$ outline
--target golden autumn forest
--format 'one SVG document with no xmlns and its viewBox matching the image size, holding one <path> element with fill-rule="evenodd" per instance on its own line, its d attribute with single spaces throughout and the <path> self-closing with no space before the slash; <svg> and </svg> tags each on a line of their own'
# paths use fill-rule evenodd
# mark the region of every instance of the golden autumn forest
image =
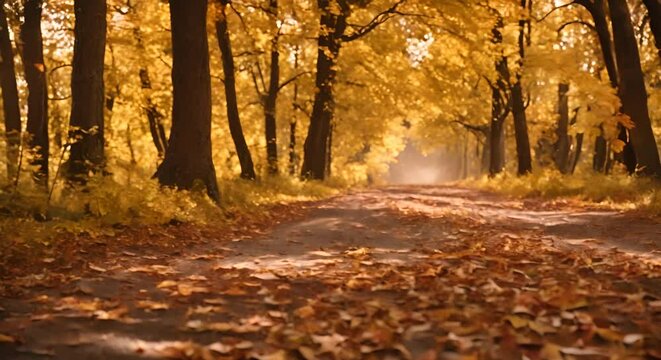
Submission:
<svg viewBox="0 0 661 360">
<path fill-rule="evenodd" d="M 264 359 L 373 359 L 524 360 L 661 359 L 661 50 L 661 0 L 0 0 L 0 199 L 0 359 Z"/>
</svg>

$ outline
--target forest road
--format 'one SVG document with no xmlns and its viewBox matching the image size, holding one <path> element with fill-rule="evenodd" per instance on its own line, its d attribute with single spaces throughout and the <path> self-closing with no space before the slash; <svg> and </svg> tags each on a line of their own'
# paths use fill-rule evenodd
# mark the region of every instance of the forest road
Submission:
<svg viewBox="0 0 661 360">
<path fill-rule="evenodd" d="M 69 277 L 56 287 L 33 286 L 26 278 L 22 292 L 0 299 L 0 359 L 139 359 L 150 358 L 205 359 L 249 358 L 264 359 L 521 359 L 606 358 L 611 354 L 645 357 L 661 356 L 661 226 L 657 220 L 617 212 L 546 203 L 536 200 L 512 200 L 480 191 L 440 186 L 393 186 L 352 192 L 332 199 L 306 204 L 306 216 L 280 224 L 258 236 L 184 249 L 177 255 L 144 255 L 127 252 L 102 264 L 95 264 L 87 275 Z"/>
</svg>

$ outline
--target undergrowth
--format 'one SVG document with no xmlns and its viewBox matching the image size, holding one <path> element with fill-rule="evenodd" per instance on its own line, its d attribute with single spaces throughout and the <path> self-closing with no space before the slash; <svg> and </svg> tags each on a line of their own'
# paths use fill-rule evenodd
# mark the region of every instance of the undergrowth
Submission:
<svg viewBox="0 0 661 360">
<path fill-rule="evenodd" d="M 268 206 L 293 202 L 315 200 L 331 196 L 339 192 L 339 187 L 315 182 L 303 182 L 295 179 L 283 177 L 266 178 L 255 182 L 242 180 L 219 180 L 221 203 L 216 205 L 201 191 L 178 191 L 162 187 L 153 179 L 132 179 L 130 183 L 120 182 L 109 176 L 93 178 L 85 188 L 59 188 L 50 201 L 46 192 L 31 185 L 23 185 L 16 189 L 12 187 L 0 189 L 0 239 L 15 241 L 46 241 L 63 233 L 99 235 L 112 235 L 115 229 L 127 226 L 174 223 L 219 224 L 229 223 L 238 217 L 247 216 L 259 216 Z"/>
<path fill-rule="evenodd" d="M 487 190 L 519 198 L 540 197 L 546 199 L 573 199 L 591 203 L 605 205 L 616 209 L 629 210 L 637 209 L 645 212 L 653 216 L 661 216 L 661 182 L 653 179 L 629 176 L 624 174 L 617 174 L 607 175 L 595 173 L 586 173 L 571 175 L 565 175 L 553 170 L 544 170 L 528 175 L 519 177 L 508 173 L 504 173 L 493 178 L 484 177 L 462 181 L 461 185 Z"/>
</svg>

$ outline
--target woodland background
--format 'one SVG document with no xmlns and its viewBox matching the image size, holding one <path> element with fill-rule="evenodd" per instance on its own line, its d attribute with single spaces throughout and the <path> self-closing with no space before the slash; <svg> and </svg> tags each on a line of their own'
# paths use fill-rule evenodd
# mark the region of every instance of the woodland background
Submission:
<svg viewBox="0 0 661 360">
<path fill-rule="evenodd" d="M 338 187 L 384 183 L 389 167 L 408 143 L 423 152 L 446 151 L 442 167 L 456 179 L 474 179 L 469 184 L 517 193 L 578 195 L 601 201 L 608 199 L 656 208 L 659 201 L 653 179 L 661 173 L 655 140 L 661 133 L 660 5 L 656 0 L 496 1 L 436 1 L 432 0 L 366 1 L 201 1 L 189 6 L 177 1 L 24 1 L 3 1 L 0 14 L 0 47 L 5 134 L 2 142 L 4 186 L 1 195 L 6 235 L 17 229 L 15 221 L 30 223 L 62 218 L 67 229 L 77 229 L 84 219 L 101 219 L 105 223 L 206 219 L 219 217 L 230 208 L 329 195 Z M 182 76 L 199 85 L 180 89 L 180 124 L 203 131 L 200 140 L 172 147 L 173 117 L 173 77 Z M 161 183 L 188 190 L 206 187 L 213 200 L 222 202 L 220 211 L 198 191 L 182 194 L 158 186 L 154 173 Z M 176 178 L 167 156 L 193 166 L 184 178 Z M 208 55 L 209 73 L 205 75 L 205 64 L 185 56 L 193 48 Z M 327 179 L 325 184 L 298 180 Z"/>
</svg>

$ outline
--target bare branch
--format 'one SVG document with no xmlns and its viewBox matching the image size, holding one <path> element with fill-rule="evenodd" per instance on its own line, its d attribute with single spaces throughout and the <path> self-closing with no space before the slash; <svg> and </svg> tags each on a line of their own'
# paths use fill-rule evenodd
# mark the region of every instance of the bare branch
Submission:
<svg viewBox="0 0 661 360">
<path fill-rule="evenodd" d="M 557 6 L 552 9 L 547 13 L 545 15 L 538 19 L 534 19 L 538 22 L 541 22 L 551 15 L 556 11 L 570 6 L 576 4 L 578 4 L 578 1 L 575 0 L 570 2 L 569 3 Z"/>
<path fill-rule="evenodd" d="M 558 28 L 557 32 L 559 33 L 563 31 L 567 26 L 575 24 L 583 25 L 587 27 L 591 30 L 595 32 L 597 31 L 595 26 L 592 24 L 588 22 L 580 20 L 576 20 L 565 23 Z"/>
<path fill-rule="evenodd" d="M 282 83 L 278 86 L 278 92 L 301 76 L 309 74 L 311 74 L 311 72 L 309 71 L 306 71 L 299 73 Z"/>
<path fill-rule="evenodd" d="M 403 13 L 398 12 L 397 8 L 407 0 L 398 0 L 393 6 L 375 16 L 368 24 L 362 26 L 354 25 L 350 26 L 359 28 L 352 33 L 342 36 L 341 39 L 342 41 L 347 42 L 359 39 L 369 33 L 377 27 L 387 21 L 391 18 L 396 15 L 403 15 Z"/>
</svg>

